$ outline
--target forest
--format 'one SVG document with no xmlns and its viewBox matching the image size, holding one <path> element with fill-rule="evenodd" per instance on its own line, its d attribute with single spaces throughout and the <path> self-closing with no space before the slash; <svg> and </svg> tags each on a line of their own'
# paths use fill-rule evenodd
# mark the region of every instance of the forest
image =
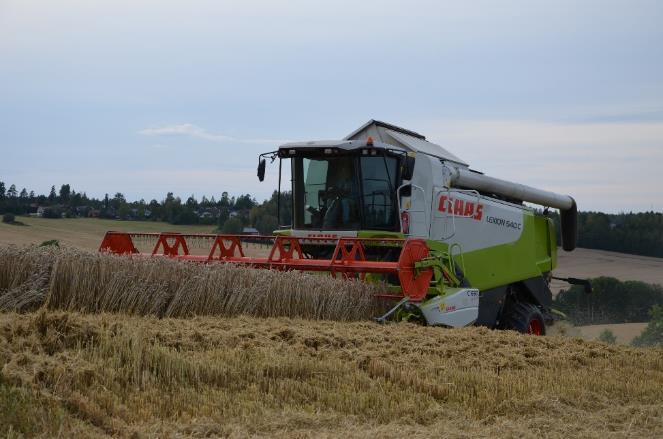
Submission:
<svg viewBox="0 0 663 439">
<path fill-rule="evenodd" d="M 141 221 L 161 221 L 173 224 L 200 224 L 217 225 L 219 230 L 228 233 L 240 233 L 246 227 L 252 227 L 262 234 L 271 234 L 279 226 L 277 208 L 280 202 L 281 224 L 290 224 L 291 198 L 289 193 L 281 193 L 280 198 L 275 190 L 270 198 L 260 203 L 250 194 L 231 196 L 226 191 L 222 192 L 218 198 L 203 196 L 198 200 L 193 194 L 184 200 L 170 192 L 160 201 L 153 199 L 148 202 L 143 199 L 136 201 L 128 201 L 123 194 L 118 192 L 111 196 L 107 194 L 101 199 L 90 197 L 84 192 L 77 192 L 68 184 L 61 185 L 58 191 L 53 185 L 48 195 L 37 194 L 24 188 L 19 191 L 13 183 L 7 188 L 4 182 L 0 182 L 0 215 L 32 215 L 55 219 L 62 218 L 85 217 Z"/>
<path fill-rule="evenodd" d="M 593 290 L 591 294 L 586 293 L 582 286 L 577 285 L 562 291 L 555 298 L 553 307 L 567 315 L 575 325 L 588 325 L 643 322 L 649 321 L 655 307 L 663 305 L 663 286 L 636 281 L 620 281 L 611 277 L 600 277 L 591 280 Z"/>
<path fill-rule="evenodd" d="M 610 214 L 598 212 L 579 212 L 579 218 L 578 247 L 606 250 L 648 256 L 663 257 L 663 212 L 650 212 Z"/>
</svg>

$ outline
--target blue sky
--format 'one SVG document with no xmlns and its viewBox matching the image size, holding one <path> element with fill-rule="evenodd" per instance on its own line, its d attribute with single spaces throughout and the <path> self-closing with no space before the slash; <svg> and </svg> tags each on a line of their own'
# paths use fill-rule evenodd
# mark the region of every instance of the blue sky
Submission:
<svg viewBox="0 0 663 439">
<path fill-rule="evenodd" d="M 275 149 L 281 141 L 340 138 L 372 117 L 419 131 L 487 174 L 575 196 L 581 210 L 631 211 L 663 209 L 663 1 L 362 1 L 62 1 L 0 0 L 0 180 L 40 192 L 65 182 L 94 196 L 121 191 L 130 199 L 161 199 L 168 190 L 183 197 L 251 192 L 262 200 L 276 187 L 276 168 L 268 169 L 268 180 L 260 184 L 255 177 L 256 154 Z"/>
</svg>

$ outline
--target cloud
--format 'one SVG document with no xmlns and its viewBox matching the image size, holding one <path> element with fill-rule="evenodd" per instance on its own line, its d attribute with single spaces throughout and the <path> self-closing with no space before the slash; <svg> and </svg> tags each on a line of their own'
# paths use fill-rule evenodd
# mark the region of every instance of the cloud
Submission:
<svg viewBox="0 0 663 439">
<path fill-rule="evenodd" d="M 584 111 L 580 114 L 570 114 L 566 117 L 561 117 L 560 122 L 577 123 L 583 124 L 592 123 L 606 123 L 610 124 L 617 123 L 661 122 L 663 121 L 663 106 L 652 104 L 643 103 L 635 105 L 624 105 L 615 107 L 607 106 L 594 108 L 589 111 Z"/>
<path fill-rule="evenodd" d="M 211 141 L 220 142 L 234 141 L 238 140 L 228 136 L 210 133 L 206 130 L 190 123 L 183 123 L 185 124 L 180 124 L 149 128 L 139 131 L 139 134 L 150 136 L 187 136 Z"/>
<path fill-rule="evenodd" d="M 141 130 L 137 133 L 147 136 L 179 136 L 196 138 L 208 141 L 221 143 L 226 142 L 253 144 L 279 144 L 286 143 L 290 140 L 280 139 L 258 138 L 242 139 L 224 135 L 212 133 L 203 128 L 190 123 L 184 123 L 182 124 L 169 125 L 158 127 L 152 127 Z"/>
</svg>

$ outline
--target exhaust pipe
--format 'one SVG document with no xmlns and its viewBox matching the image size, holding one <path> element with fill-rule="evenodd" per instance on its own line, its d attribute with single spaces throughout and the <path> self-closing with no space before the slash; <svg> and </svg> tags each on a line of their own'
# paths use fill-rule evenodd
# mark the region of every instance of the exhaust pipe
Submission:
<svg viewBox="0 0 663 439">
<path fill-rule="evenodd" d="M 561 230 L 562 246 L 565 251 L 571 251 L 576 248 L 578 231 L 577 216 L 577 206 L 574 199 L 573 201 L 572 208 L 564 210 L 560 209 L 561 225 Z"/>
</svg>

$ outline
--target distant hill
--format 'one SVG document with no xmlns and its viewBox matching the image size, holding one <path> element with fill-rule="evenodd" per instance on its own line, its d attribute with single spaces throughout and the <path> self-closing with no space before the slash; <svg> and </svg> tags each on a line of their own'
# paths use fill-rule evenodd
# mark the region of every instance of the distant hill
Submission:
<svg viewBox="0 0 663 439">
<path fill-rule="evenodd" d="M 594 278 L 604 276 L 614 277 L 622 281 L 633 280 L 663 285 L 663 258 L 640 256 L 609 251 L 578 248 L 571 252 L 566 252 L 559 248 L 558 253 L 558 266 L 555 272 L 556 276 L 565 277 Z M 569 289 L 565 282 L 553 280 L 551 288 L 556 295 L 560 289 Z"/>
</svg>

